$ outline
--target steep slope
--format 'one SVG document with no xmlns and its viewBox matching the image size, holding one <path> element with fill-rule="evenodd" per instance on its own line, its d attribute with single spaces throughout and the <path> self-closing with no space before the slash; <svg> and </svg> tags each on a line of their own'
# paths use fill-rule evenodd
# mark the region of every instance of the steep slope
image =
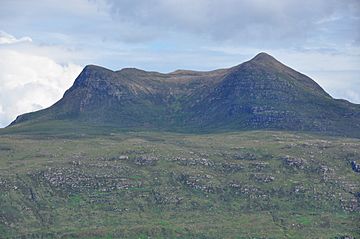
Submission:
<svg viewBox="0 0 360 239">
<path fill-rule="evenodd" d="M 174 130 L 210 131 L 215 130 L 264 129 L 297 130 L 322 132 L 360 137 L 360 106 L 341 100 L 335 100 L 310 78 L 284 65 L 271 56 L 265 53 L 261 53 L 249 61 L 228 69 L 223 69 L 207 72 L 201 72 L 180 70 L 167 74 L 155 72 L 148 72 L 133 68 L 128 68 L 117 71 L 113 71 L 97 66 L 86 66 L 71 88 L 65 92 L 64 97 L 48 109 L 19 116 L 10 126 L 19 125 L 24 123 L 39 122 L 47 120 L 70 120 L 101 125 L 110 125 L 123 128 L 144 128 Z"/>
<path fill-rule="evenodd" d="M 194 112 L 201 117 L 203 122 L 210 126 L 224 127 L 224 121 L 229 128 L 249 128 L 253 129 L 262 128 L 295 130 L 341 132 L 345 129 L 350 126 L 358 131 L 360 122 L 357 118 L 360 112 L 358 106 L 342 100 L 335 100 L 328 94 L 315 82 L 308 77 L 282 64 L 269 55 L 263 53 L 258 55 L 250 61 L 242 64 L 231 69 L 230 71 L 222 80 L 203 100 L 193 107 L 190 111 Z"/>
</svg>

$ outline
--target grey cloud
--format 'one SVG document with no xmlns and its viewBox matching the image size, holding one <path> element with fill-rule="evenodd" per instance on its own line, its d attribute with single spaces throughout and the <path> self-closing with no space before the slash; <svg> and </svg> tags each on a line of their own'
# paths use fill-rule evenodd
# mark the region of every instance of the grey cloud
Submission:
<svg viewBox="0 0 360 239">
<path fill-rule="evenodd" d="M 70 43 L 80 41 L 79 45 L 90 42 L 105 40 L 107 45 L 111 41 L 123 42 L 127 44 L 146 44 L 153 41 L 168 39 L 181 42 L 188 37 L 207 40 L 215 44 L 228 44 L 240 46 L 250 46 L 260 48 L 280 48 L 295 47 L 314 44 L 327 45 L 324 47 L 331 47 L 357 43 L 360 35 L 359 27 L 360 23 L 360 2 L 356 0 L 279 0 L 275 1 L 261 0 L 129 0 L 81 0 L 65 1 L 59 6 L 51 1 L 15 1 L 3 0 L 0 12 L 0 29 L 16 29 L 20 26 L 26 27 L 26 31 L 36 31 L 37 35 L 52 32 L 54 36 L 68 35 Z M 64 41 L 62 37 L 52 40 Z M 30 7 L 33 11 L 27 11 Z"/>
<path fill-rule="evenodd" d="M 302 1 L 288 0 L 269 1 L 265 0 L 224 0 L 220 1 L 210 0 L 199 0 L 195 1 L 189 0 L 143 0 L 135 1 L 127 0 L 121 1 L 107 0 L 111 13 L 119 23 L 130 23 L 142 27 L 152 28 L 159 34 L 169 34 L 180 31 L 184 33 L 202 35 L 217 41 L 227 41 L 250 45 L 259 44 L 266 46 L 278 46 L 303 44 L 308 38 L 317 37 L 319 30 L 326 34 L 332 34 L 328 19 L 332 19 L 332 22 L 336 22 L 338 17 L 344 21 L 338 27 L 347 34 L 360 32 L 354 23 L 359 24 L 359 1 L 355 0 L 306 0 Z"/>
</svg>

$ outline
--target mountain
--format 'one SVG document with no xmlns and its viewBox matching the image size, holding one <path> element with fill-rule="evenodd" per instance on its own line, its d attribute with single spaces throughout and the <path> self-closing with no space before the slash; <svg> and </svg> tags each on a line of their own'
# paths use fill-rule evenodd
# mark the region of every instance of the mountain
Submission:
<svg viewBox="0 0 360 239">
<path fill-rule="evenodd" d="M 353 104 L 343 100 L 334 99 L 327 93 L 312 79 L 286 66 L 271 56 L 265 53 L 260 53 L 251 60 L 231 68 L 204 72 L 184 70 L 179 70 L 166 74 L 155 72 L 149 72 L 133 68 L 127 68 L 116 71 L 93 65 L 87 65 L 76 79 L 72 87 L 66 91 L 62 99 L 49 108 L 35 112 L 18 116 L 15 121 L 11 123 L 10 127 L 56 120 L 63 120 L 94 125 L 108 125 L 128 129 L 158 129 L 180 131 L 205 131 L 263 129 L 319 132 L 349 136 L 360 137 L 360 105 Z"/>
</svg>

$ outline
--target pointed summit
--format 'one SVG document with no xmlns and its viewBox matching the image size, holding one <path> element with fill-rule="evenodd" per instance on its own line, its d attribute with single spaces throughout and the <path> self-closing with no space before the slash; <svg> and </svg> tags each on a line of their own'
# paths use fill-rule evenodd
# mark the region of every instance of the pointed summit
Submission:
<svg viewBox="0 0 360 239">
<path fill-rule="evenodd" d="M 82 71 L 76 79 L 75 78 L 74 86 L 77 86 L 82 85 L 88 82 L 101 80 L 105 78 L 109 78 L 109 74 L 110 75 L 114 73 L 112 70 L 99 66 L 95 65 L 86 65 Z"/>
<path fill-rule="evenodd" d="M 253 59 L 259 59 L 263 58 L 261 59 L 270 58 L 268 59 L 272 58 L 270 59 L 276 59 L 269 54 L 265 52 L 261 52 L 257 54 Z"/>
<path fill-rule="evenodd" d="M 260 52 L 262 53 L 257 54 L 255 57 L 250 60 L 250 62 L 267 63 L 281 63 L 272 56 L 264 52 Z"/>
</svg>

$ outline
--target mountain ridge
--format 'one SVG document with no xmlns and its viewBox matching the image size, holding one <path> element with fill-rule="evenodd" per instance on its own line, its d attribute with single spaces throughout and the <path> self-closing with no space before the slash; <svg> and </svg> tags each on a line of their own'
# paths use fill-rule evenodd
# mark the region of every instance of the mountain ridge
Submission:
<svg viewBox="0 0 360 239">
<path fill-rule="evenodd" d="M 113 71 L 100 66 L 92 65 L 87 65 L 61 99 L 49 108 L 35 112 L 18 116 L 9 126 L 20 125 L 25 122 L 40 122 L 44 120 L 71 120 L 92 123 L 100 125 L 107 124 L 122 128 L 142 128 L 174 130 L 210 131 L 220 129 L 236 130 L 251 129 L 266 129 L 322 132 L 332 134 L 360 137 L 360 106 L 341 100 L 334 99 L 314 81 L 310 78 L 285 65 L 263 51 L 250 60 L 233 67 L 208 71 L 177 70 L 169 73 L 162 73 L 132 68 L 125 68 L 117 71 Z"/>
</svg>

